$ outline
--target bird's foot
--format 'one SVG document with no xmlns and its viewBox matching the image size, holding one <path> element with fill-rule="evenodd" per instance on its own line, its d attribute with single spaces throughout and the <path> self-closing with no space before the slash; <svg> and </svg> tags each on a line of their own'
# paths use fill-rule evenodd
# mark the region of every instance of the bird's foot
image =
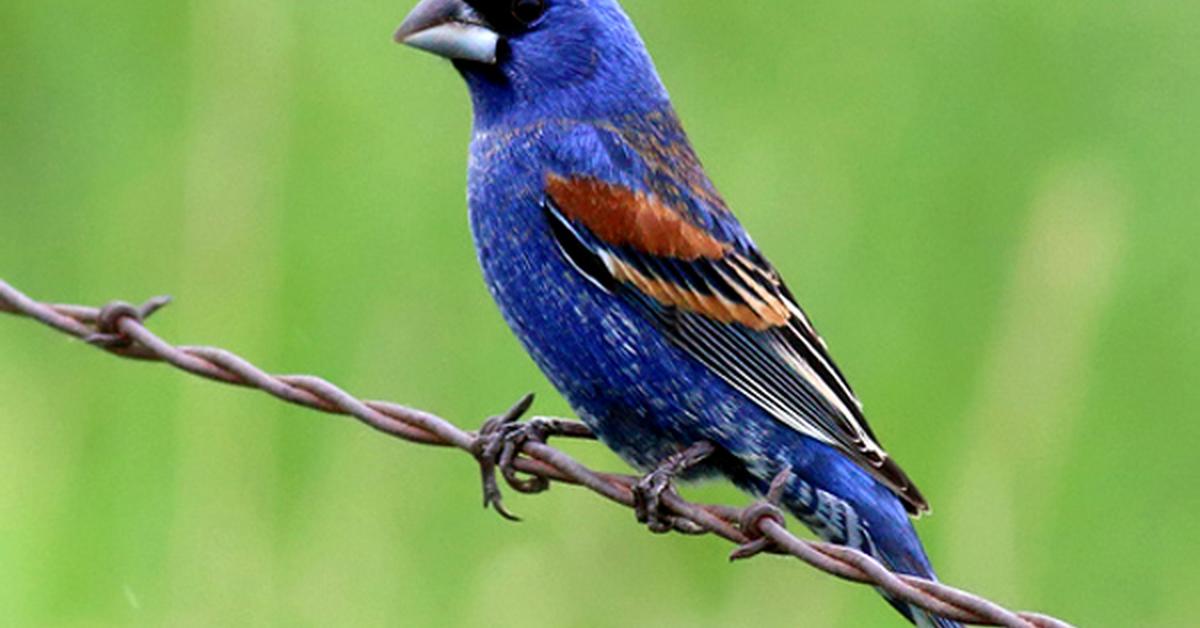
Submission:
<svg viewBox="0 0 1200 628">
<path fill-rule="evenodd" d="M 706 531 L 702 528 L 689 520 L 677 517 L 668 511 L 662 499 L 663 494 L 674 494 L 673 481 L 677 476 L 708 458 L 716 451 L 716 447 L 708 441 L 700 441 L 666 459 L 654 470 L 645 476 L 632 487 L 635 513 L 638 521 L 646 525 L 652 532 L 661 534 L 674 530 L 690 534 L 698 534 Z"/>
<path fill-rule="evenodd" d="M 749 541 L 734 550 L 730 556 L 731 561 L 741 560 L 751 558 L 765 552 L 773 552 L 777 549 L 775 543 L 763 533 L 762 524 L 764 520 L 772 520 L 782 527 L 786 527 L 786 518 L 780 506 L 784 490 L 792 477 L 792 472 L 789 466 L 776 475 L 763 499 L 752 504 L 742 512 L 739 522 L 739 528 Z"/>
<path fill-rule="evenodd" d="M 529 442 L 544 443 L 552 436 L 560 436 L 578 438 L 595 438 L 587 427 L 577 422 L 537 417 L 525 422 L 517 422 L 528 411 L 535 397 L 529 393 L 502 415 L 492 417 L 484 423 L 473 446 L 473 452 L 480 465 L 483 486 L 484 508 L 493 507 L 503 517 L 511 521 L 521 521 L 518 517 L 506 509 L 496 477 L 496 470 L 500 472 L 509 486 L 520 493 L 533 494 L 548 490 L 550 483 L 546 478 L 539 476 L 519 476 L 515 463 L 523 447 Z"/>
</svg>

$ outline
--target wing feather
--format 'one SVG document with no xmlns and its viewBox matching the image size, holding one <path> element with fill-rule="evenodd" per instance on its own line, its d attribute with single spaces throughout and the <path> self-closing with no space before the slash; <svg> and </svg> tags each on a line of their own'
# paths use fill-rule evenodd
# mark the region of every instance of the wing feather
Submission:
<svg viewBox="0 0 1200 628">
<path fill-rule="evenodd" d="M 551 175 L 547 178 L 546 214 L 561 251 L 579 271 L 597 285 L 628 300 L 658 326 L 668 338 L 778 420 L 801 433 L 838 448 L 894 491 L 914 515 L 928 510 L 928 504 L 910 480 L 878 444 L 863 415 L 860 402 L 828 354 L 827 347 L 776 272 L 756 250 L 721 241 L 648 193 L 636 192 L 592 178 Z"/>
</svg>

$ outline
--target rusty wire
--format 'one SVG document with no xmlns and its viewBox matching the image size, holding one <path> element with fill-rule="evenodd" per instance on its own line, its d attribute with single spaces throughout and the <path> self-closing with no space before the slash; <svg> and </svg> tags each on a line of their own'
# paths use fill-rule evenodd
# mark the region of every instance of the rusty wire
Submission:
<svg viewBox="0 0 1200 628">
<path fill-rule="evenodd" d="M 241 357 L 223 349 L 198 346 L 174 346 L 148 330 L 143 321 L 171 301 L 160 296 L 138 306 L 116 301 L 101 308 L 38 303 L 0 279 L 0 311 L 27 317 L 123 358 L 169 363 L 176 368 L 213 381 L 260 390 L 284 401 L 327 413 L 350 416 L 379 431 L 409 442 L 460 449 L 478 459 L 484 471 L 485 490 L 498 463 L 483 451 L 495 454 L 495 440 L 488 441 L 486 433 L 465 431 L 437 415 L 390 402 L 361 400 L 321 378 L 307 375 L 270 375 Z M 892 572 L 868 555 L 851 548 L 801 539 L 788 532 L 785 519 L 772 502 L 772 496 L 745 509 L 688 502 L 671 489 L 662 495 L 663 506 L 675 516 L 675 530 L 715 534 L 737 545 L 730 560 L 745 559 L 764 552 L 790 555 L 830 575 L 879 588 L 894 597 L 950 619 L 971 624 L 1018 627 L 1067 628 L 1069 623 L 1040 613 L 1011 611 L 989 600 L 941 583 Z M 623 506 L 634 508 L 633 488 L 640 478 L 593 471 L 536 437 L 521 438 L 501 469 L 510 486 L 524 493 L 540 492 L 551 482 L 579 485 Z M 489 421 L 492 427 L 510 425 L 527 410 L 532 399 L 527 396 L 506 413 Z M 554 426 L 553 432 L 582 437 L 588 435 L 586 427 L 571 421 L 540 419 Z M 508 517 L 496 494 L 484 497 Z"/>
</svg>

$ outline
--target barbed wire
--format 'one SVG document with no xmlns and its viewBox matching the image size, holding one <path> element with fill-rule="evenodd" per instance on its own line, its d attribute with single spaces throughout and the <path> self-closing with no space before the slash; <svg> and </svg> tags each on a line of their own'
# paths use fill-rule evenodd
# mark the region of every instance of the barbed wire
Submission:
<svg viewBox="0 0 1200 628">
<path fill-rule="evenodd" d="M 523 423 L 515 423 L 531 407 L 532 396 L 525 397 L 503 414 L 489 419 L 479 431 L 467 431 L 432 413 L 390 402 L 360 400 L 326 380 L 311 375 L 271 375 L 241 357 L 218 347 L 172 345 L 150 331 L 143 322 L 171 301 L 166 297 L 156 297 L 139 306 L 117 301 L 100 308 L 36 302 L 0 278 L 0 311 L 29 318 L 120 357 L 162 363 L 216 382 L 260 390 L 286 402 L 327 413 L 350 416 L 383 433 L 413 443 L 459 449 L 476 458 L 482 471 L 485 506 L 491 505 L 508 518 L 516 519 L 503 506 L 495 477 L 498 469 L 510 487 L 521 493 L 540 493 L 553 482 L 582 486 L 622 506 L 636 508 L 634 490 L 640 477 L 594 471 L 544 442 L 547 435 L 590 438 L 590 431 L 579 422 L 539 417 Z M 672 514 L 673 530 L 693 534 L 711 533 L 737 544 L 730 560 L 748 559 L 761 553 L 787 554 L 835 577 L 876 587 L 899 599 L 949 619 L 972 624 L 1030 628 L 1069 628 L 1071 624 L 1041 613 L 1011 611 L 984 598 L 941 583 L 891 571 L 869 555 L 847 547 L 802 539 L 787 531 L 785 518 L 775 503 L 786 476 L 784 472 L 765 499 L 745 508 L 688 502 L 671 489 L 661 495 L 662 507 Z"/>
</svg>

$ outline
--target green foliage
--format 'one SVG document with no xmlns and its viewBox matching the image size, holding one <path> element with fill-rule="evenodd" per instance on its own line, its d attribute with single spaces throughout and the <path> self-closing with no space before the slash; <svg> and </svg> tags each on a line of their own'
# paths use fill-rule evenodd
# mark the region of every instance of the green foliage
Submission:
<svg viewBox="0 0 1200 628">
<path fill-rule="evenodd" d="M 931 498 L 937 514 L 918 524 L 944 579 L 1016 606 L 1057 613 L 1082 625 L 1183 625 L 1198 614 L 1195 531 L 1200 354 L 1200 286 L 1195 259 L 1200 185 L 1200 3 L 977 1 L 738 3 L 691 0 L 627 0 L 710 172 L 806 305 L 864 400 L 877 432 Z M 39 298 L 88 303 L 171 292 L 178 300 L 153 323 L 170 340 L 225 345 L 276 371 L 317 372 L 364 396 L 405 401 L 473 426 L 529 389 L 540 393 L 539 413 L 569 413 L 505 329 L 478 277 L 464 214 L 464 174 L 470 115 L 464 88 L 446 63 L 393 45 L 388 36 L 408 8 L 403 3 L 246 1 L 173 2 L 6 0 L 0 17 L 0 276 Z M 510 502 L 528 521 L 515 527 L 480 509 L 475 471 L 464 457 L 403 445 L 356 426 L 155 367 L 121 363 L 21 321 L 3 319 L 0 333 L 0 624 L 705 626 L 888 625 L 894 617 L 872 592 L 778 559 L 728 566 L 718 540 L 649 536 L 625 512 L 575 490 Z M 620 469 L 613 456 L 587 445 L 571 447 L 590 463 Z M 701 499 L 745 500 L 725 486 L 690 492 Z"/>
</svg>

